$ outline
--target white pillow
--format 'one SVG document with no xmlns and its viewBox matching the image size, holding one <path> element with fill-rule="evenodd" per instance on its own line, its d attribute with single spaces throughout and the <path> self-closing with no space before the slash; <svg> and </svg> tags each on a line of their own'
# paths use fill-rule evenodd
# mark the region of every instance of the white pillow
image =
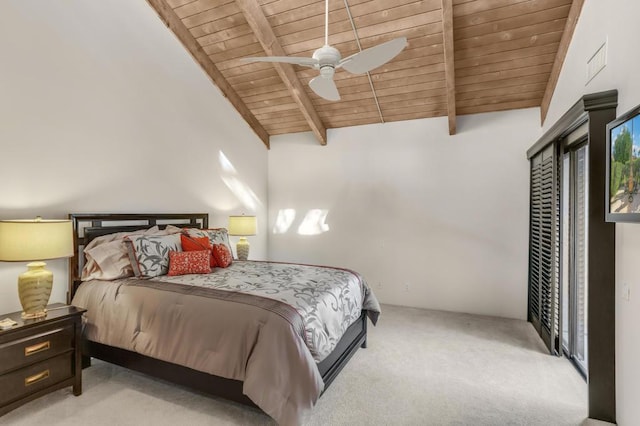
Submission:
<svg viewBox="0 0 640 426">
<path fill-rule="evenodd" d="M 164 236 L 148 235 L 132 235 L 125 237 L 124 241 L 127 245 L 130 260 L 133 270 L 135 276 L 145 278 L 154 277 L 167 274 L 169 269 L 169 255 L 170 251 L 182 251 L 180 234 L 173 234 Z"/>
</svg>

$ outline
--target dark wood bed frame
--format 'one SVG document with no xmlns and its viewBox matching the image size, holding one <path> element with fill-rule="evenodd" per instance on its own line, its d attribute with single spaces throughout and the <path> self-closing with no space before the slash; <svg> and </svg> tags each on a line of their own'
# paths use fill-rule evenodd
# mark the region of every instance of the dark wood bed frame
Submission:
<svg viewBox="0 0 640 426">
<path fill-rule="evenodd" d="M 207 394 L 220 397 L 254 407 L 257 406 L 242 392 L 243 382 L 209 374 L 126 350 L 82 339 L 83 366 L 89 366 L 91 357 L 99 359 L 203 392 Z M 92 239 L 102 235 L 118 232 L 128 232 L 157 225 L 162 228 L 169 224 L 181 227 L 208 228 L 208 214 L 83 214 L 69 214 L 74 230 L 74 255 L 69 262 L 70 279 L 67 297 L 70 305 L 77 288 L 81 283 L 80 279 L 84 258 L 83 249 Z M 360 346 L 366 348 L 367 321 L 365 310 L 359 319 L 348 328 L 333 352 L 317 365 L 325 385 L 324 392 Z"/>
</svg>

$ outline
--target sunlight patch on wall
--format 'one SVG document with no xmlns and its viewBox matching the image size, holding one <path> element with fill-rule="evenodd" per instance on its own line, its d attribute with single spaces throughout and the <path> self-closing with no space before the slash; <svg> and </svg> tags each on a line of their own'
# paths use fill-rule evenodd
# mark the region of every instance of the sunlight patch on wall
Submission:
<svg viewBox="0 0 640 426">
<path fill-rule="evenodd" d="M 313 209 L 308 211 L 304 219 L 298 228 L 298 235 L 318 235 L 323 233 L 329 231 L 329 225 L 325 223 L 328 214 L 328 210 L 324 209 Z"/>
<path fill-rule="evenodd" d="M 273 230 L 273 234 L 284 234 L 288 231 L 296 217 L 296 213 L 295 209 L 281 209 L 278 213 L 275 224 Z"/>
<path fill-rule="evenodd" d="M 310 209 L 306 214 L 300 223 L 297 229 L 297 234 L 310 236 L 317 235 L 330 231 L 329 225 L 325 223 L 329 210 L 325 209 Z M 286 234 L 292 227 L 296 218 L 296 209 L 279 209 L 274 226 L 272 230 L 273 234 Z"/>
<path fill-rule="evenodd" d="M 219 162 L 222 168 L 223 172 L 230 174 L 237 174 L 237 172 L 234 166 L 222 151 L 219 151 Z"/>
<path fill-rule="evenodd" d="M 238 178 L 238 174 L 235 168 L 231 162 L 222 151 L 219 151 L 218 159 L 222 170 L 221 178 L 222 180 L 244 207 L 251 211 L 255 211 L 260 204 L 261 204 L 259 199 L 249 186 Z"/>
</svg>

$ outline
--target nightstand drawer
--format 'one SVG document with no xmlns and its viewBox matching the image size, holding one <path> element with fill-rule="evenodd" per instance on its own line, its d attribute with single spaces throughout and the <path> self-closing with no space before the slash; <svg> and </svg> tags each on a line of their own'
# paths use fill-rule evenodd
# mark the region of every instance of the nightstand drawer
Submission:
<svg viewBox="0 0 640 426">
<path fill-rule="evenodd" d="M 60 382 L 73 376 L 72 368 L 73 362 L 72 363 L 73 351 L 58 356 L 1 376 L 0 377 L 0 404 L 4 404 L 19 399 L 24 396 L 38 391 Z"/>
<path fill-rule="evenodd" d="M 74 329 L 73 323 L 62 327 L 43 329 L 42 333 L 27 335 L 22 338 L 5 343 L 0 344 L 0 374 L 55 356 L 69 350 L 73 349 Z"/>
</svg>

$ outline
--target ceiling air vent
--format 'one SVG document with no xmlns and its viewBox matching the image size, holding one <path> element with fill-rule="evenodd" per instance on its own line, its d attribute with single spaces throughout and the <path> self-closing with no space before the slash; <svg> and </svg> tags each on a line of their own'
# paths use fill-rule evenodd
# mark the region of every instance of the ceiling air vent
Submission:
<svg viewBox="0 0 640 426">
<path fill-rule="evenodd" d="M 606 65 L 607 42 L 605 41 L 592 56 L 587 62 L 587 75 L 586 84 L 588 84 Z"/>
</svg>

